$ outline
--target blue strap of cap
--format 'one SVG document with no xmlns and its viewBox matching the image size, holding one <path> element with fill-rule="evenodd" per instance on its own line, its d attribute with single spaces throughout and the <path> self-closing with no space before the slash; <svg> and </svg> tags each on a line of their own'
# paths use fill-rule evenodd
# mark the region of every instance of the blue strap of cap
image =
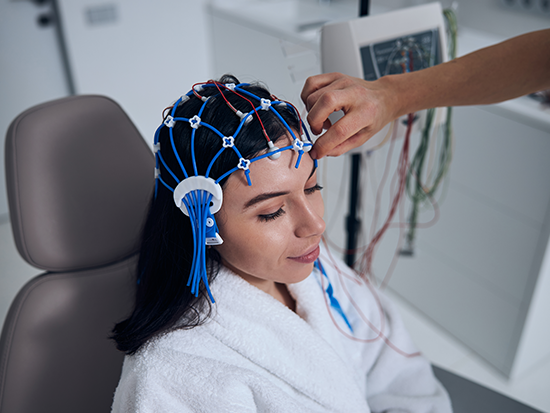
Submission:
<svg viewBox="0 0 550 413">
<path fill-rule="evenodd" d="M 352 333 L 353 329 L 340 304 L 336 298 L 333 294 L 334 293 L 333 288 L 323 266 L 322 265 L 319 259 L 317 259 L 314 264 L 315 266 L 326 280 L 328 285 L 325 291 L 329 299 L 330 306 L 341 316 L 346 324 L 349 328 Z"/>
</svg>

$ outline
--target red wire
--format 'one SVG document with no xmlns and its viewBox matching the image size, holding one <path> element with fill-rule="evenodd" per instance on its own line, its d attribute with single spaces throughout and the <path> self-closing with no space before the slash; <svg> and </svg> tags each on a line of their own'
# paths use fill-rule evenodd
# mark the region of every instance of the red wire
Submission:
<svg viewBox="0 0 550 413">
<path fill-rule="evenodd" d="M 342 254 L 347 255 L 361 253 L 365 251 L 363 251 L 366 247 L 366 245 L 358 247 L 354 249 L 348 249 L 340 247 L 340 246 L 330 239 L 330 238 L 326 232 L 323 236 L 325 243 L 335 250 Z"/>
<path fill-rule="evenodd" d="M 323 234 L 322 240 L 326 248 L 327 253 L 331 262 L 338 273 L 343 275 L 343 276 L 349 280 L 354 282 L 358 285 L 362 284 L 361 283 L 361 280 L 351 276 L 349 276 L 346 274 L 341 272 L 336 263 L 333 257 L 330 249 L 328 248 L 327 241 L 324 235 Z"/>
<path fill-rule="evenodd" d="M 402 151 L 400 158 L 398 167 L 399 181 L 399 189 L 393 200 L 389 214 L 383 226 L 376 234 L 368 246 L 363 259 L 366 264 L 366 268 L 365 275 L 368 276 L 371 271 L 372 262 L 374 251 L 376 246 L 382 238 L 389 226 L 404 191 L 408 166 L 408 159 L 410 136 L 414 114 L 408 114 L 408 123 Z"/>
<path fill-rule="evenodd" d="M 381 289 L 385 289 L 395 269 L 399 257 L 399 253 L 403 243 L 403 226 L 399 226 L 399 232 L 397 246 L 391 262 L 387 272 L 382 281 L 379 288 Z M 403 221 L 404 219 L 404 203 L 401 201 L 399 211 L 400 216 L 400 220 Z"/>
<path fill-rule="evenodd" d="M 396 123 L 393 130 L 385 166 L 384 172 L 380 181 L 377 192 L 375 204 L 375 209 L 373 214 L 373 218 L 371 224 L 371 232 L 369 238 L 372 239 L 374 235 L 375 230 L 378 219 L 378 213 L 379 215 L 381 197 L 384 186 L 389 173 L 389 169 L 391 164 L 391 157 L 393 153 L 394 144 L 396 140 L 397 131 L 397 127 L 398 123 Z"/>
<path fill-rule="evenodd" d="M 195 90 L 195 86 L 197 85 L 210 84 L 214 84 L 220 93 L 220 94 L 228 106 L 237 114 L 237 109 L 233 107 L 224 94 L 220 88 L 221 86 L 226 90 L 228 90 L 238 96 L 247 101 L 251 106 L 259 121 L 264 135 L 267 141 L 270 142 L 271 140 L 268 135 L 266 131 L 262 121 L 253 103 L 246 97 L 222 84 L 218 82 L 212 81 L 204 82 L 193 85 L 193 92 L 198 98 L 202 98 L 202 96 L 198 94 Z"/>
<path fill-rule="evenodd" d="M 404 357 L 410 358 L 420 356 L 421 352 L 408 353 L 402 350 L 390 341 L 391 340 L 383 334 L 386 319 L 380 298 L 373 287 L 368 280 L 363 280 L 376 302 L 380 316 L 380 328 L 376 328 L 370 321 L 359 307 L 349 292 L 342 279 L 344 277 L 360 285 L 362 284 L 361 280 L 356 278 L 351 277 L 341 271 L 331 254 L 330 250 L 326 248 L 331 265 L 337 272 L 339 276 L 339 282 L 350 302 L 359 315 L 372 331 L 376 333 L 376 337 L 369 339 L 359 338 L 352 335 L 342 329 L 336 321 L 331 311 L 326 294 L 323 294 L 326 308 L 333 323 L 337 328 L 341 334 L 352 340 L 365 343 L 371 343 L 379 339 L 383 340 L 385 344 Z M 324 277 L 321 275 L 321 286 L 323 291 L 325 291 L 324 282 Z"/>
<path fill-rule="evenodd" d="M 204 82 L 195 83 L 192 87 L 193 94 L 200 99 L 204 98 L 195 90 L 196 86 L 208 84 L 214 84 L 220 93 L 220 94 L 228 106 L 233 112 L 237 113 L 238 111 L 227 99 L 221 88 L 228 90 L 238 96 L 247 101 L 256 115 L 260 123 L 262 131 L 267 141 L 271 142 L 263 123 L 255 106 L 251 100 L 234 90 L 229 88 L 224 84 L 214 81 L 210 81 Z M 298 110 L 292 103 L 278 99 L 275 95 L 270 95 L 271 99 L 280 101 L 292 106 L 299 119 L 299 131 L 300 137 L 303 133 L 302 124 L 302 120 Z"/>
<path fill-rule="evenodd" d="M 403 239 L 403 226 L 399 226 L 399 233 L 397 247 L 387 272 L 382 281 L 379 288 L 383 289 L 386 287 L 395 269 L 399 256 L 399 252 L 402 245 Z M 412 122 L 414 115 L 410 114 L 408 116 L 408 122 L 406 136 L 406 140 L 408 139 L 410 134 Z M 411 72 L 414 71 L 414 57 L 412 51 L 413 50 L 409 50 L 409 69 Z M 403 209 L 404 203 L 400 203 L 400 221 L 403 221 Z M 401 197 L 404 187 L 402 188 L 403 181 L 401 182 L 397 198 Z M 367 271 L 369 271 L 372 260 L 372 257 L 370 261 L 367 265 Z M 408 155 L 407 157 L 407 167 L 408 165 Z"/>
<path fill-rule="evenodd" d="M 367 324 L 376 334 L 377 331 L 377 336 L 373 338 L 369 339 L 365 339 L 353 336 L 346 331 L 342 329 L 335 319 L 330 308 L 326 294 L 323 293 L 326 308 L 329 315 L 333 323 L 339 331 L 342 334 L 349 339 L 360 342 L 366 343 L 370 343 L 375 341 L 383 337 L 382 331 L 385 325 L 382 323 L 382 329 L 377 329 L 368 319 L 364 318 L 364 320 Z M 325 291 L 324 278 L 321 274 L 321 287 L 323 292 Z M 382 318 L 381 322 L 384 318 L 381 312 Z M 351 304 L 355 307 L 355 303 Z"/>
<path fill-rule="evenodd" d="M 414 117 L 414 113 L 409 113 L 407 119 L 407 127 L 403 146 L 398 165 L 399 187 L 397 192 L 392 202 L 389 214 L 383 226 L 371 240 L 363 257 L 362 256 L 362 261 L 365 265 L 364 277 L 371 275 L 372 267 L 372 262 L 375 248 L 382 238 L 386 231 L 389 227 L 392 219 L 396 211 L 405 188 L 406 180 L 406 175 L 408 168 L 408 161 L 410 138 Z M 414 71 L 414 56 L 412 50 L 409 50 L 409 70 Z M 405 63 L 402 63 L 402 67 L 404 72 L 406 71 Z M 401 56 L 405 57 L 405 51 L 403 51 Z M 377 217 L 376 210 L 375 213 Z"/>
</svg>

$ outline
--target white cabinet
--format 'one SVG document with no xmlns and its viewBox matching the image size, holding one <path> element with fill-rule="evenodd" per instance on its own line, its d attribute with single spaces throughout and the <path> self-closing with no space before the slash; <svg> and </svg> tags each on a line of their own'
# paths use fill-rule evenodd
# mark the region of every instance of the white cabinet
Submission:
<svg viewBox="0 0 550 413">
<path fill-rule="evenodd" d="M 440 219 L 433 227 L 418 232 L 414 257 L 400 259 L 388 286 L 480 355 L 505 375 L 519 373 L 550 353 L 550 348 L 540 340 L 550 329 L 550 309 L 543 298 L 532 299 L 536 285 L 550 294 L 547 284 L 550 273 L 541 269 L 550 232 L 550 125 L 544 130 L 518 122 L 501 112 L 497 115 L 494 108 L 466 107 L 454 109 L 455 148 L 446 195 L 440 206 Z M 390 238 L 380 248 L 375 259 L 380 268 L 393 257 L 396 242 Z M 525 327 L 526 316 L 541 321 L 537 324 Z M 430 219 L 433 213 L 427 210 L 419 221 Z M 520 340 L 524 349 L 531 349 L 526 353 L 517 353 Z"/>
</svg>

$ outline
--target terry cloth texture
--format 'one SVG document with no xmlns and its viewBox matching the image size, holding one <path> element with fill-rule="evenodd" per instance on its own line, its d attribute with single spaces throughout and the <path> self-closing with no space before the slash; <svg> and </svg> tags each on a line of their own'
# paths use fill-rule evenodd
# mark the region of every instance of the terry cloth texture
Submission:
<svg viewBox="0 0 550 413">
<path fill-rule="evenodd" d="M 412 353 L 416 351 L 396 311 L 384 296 L 361 280 L 342 262 L 333 260 L 322 247 L 320 260 L 333 287 L 334 295 L 351 325 L 353 333 L 338 311 L 328 305 L 327 280 L 316 268 L 304 281 L 287 286 L 296 303 L 295 313 L 274 298 L 253 286 L 224 267 L 210 287 L 216 300 L 211 318 L 203 325 L 189 330 L 177 330 L 152 339 L 134 355 L 126 357 L 112 408 L 113 413 L 178 412 L 235 412 L 330 412 L 447 413 L 452 411 L 447 393 L 434 376 L 429 362 L 421 356 L 405 357 L 401 352 Z M 358 342 L 347 335 L 363 339 Z M 362 310 L 357 312 L 354 303 Z"/>
</svg>

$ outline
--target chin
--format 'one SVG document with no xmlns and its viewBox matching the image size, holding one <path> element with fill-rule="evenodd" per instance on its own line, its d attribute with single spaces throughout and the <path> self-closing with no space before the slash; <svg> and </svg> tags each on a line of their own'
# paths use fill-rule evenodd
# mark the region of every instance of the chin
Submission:
<svg viewBox="0 0 550 413">
<path fill-rule="evenodd" d="M 314 266 L 313 262 L 309 264 L 302 264 L 300 265 L 302 268 L 290 270 L 289 272 L 283 275 L 283 279 L 287 280 L 283 282 L 287 284 L 292 284 L 300 282 L 306 279 L 311 273 L 313 270 Z M 293 276 L 289 276 L 290 273 Z"/>
</svg>

